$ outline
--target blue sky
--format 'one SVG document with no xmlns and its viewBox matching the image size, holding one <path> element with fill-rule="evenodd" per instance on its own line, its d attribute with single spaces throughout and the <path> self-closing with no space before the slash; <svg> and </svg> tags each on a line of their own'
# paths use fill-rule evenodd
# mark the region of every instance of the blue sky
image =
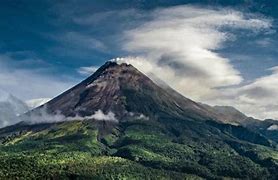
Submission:
<svg viewBox="0 0 278 180">
<path fill-rule="evenodd" d="M 278 5 L 274 1 L 260 0 L 207 1 L 181 0 L 168 1 L 164 0 L 149 1 L 145 0 L 107 0 L 97 1 L 76 0 L 62 1 L 46 0 L 42 1 L 30 0 L 13 0 L 0 2 L 0 90 L 10 93 L 24 100 L 39 98 L 52 98 L 83 79 L 106 61 L 113 58 L 122 57 L 121 61 L 128 61 L 147 74 L 152 73 L 159 77 L 186 96 L 195 100 L 211 104 L 230 105 L 235 106 L 249 115 L 261 118 L 278 118 L 277 105 L 269 100 L 278 100 L 278 92 L 275 86 L 278 62 L 277 58 L 277 27 Z"/>
</svg>

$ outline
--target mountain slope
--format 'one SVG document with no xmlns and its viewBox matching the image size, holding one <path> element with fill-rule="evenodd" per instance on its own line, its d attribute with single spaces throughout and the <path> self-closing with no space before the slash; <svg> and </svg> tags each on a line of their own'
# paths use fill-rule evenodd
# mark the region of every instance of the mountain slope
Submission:
<svg viewBox="0 0 278 180">
<path fill-rule="evenodd" d="M 205 119 L 212 118 L 210 113 L 202 106 L 178 94 L 171 94 L 155 84 L 146 76 L 130 65 L 124 64 L 119 65 L 115 62 L 108 62 L 104 65 L 91 76 L 76 86 L 45 104 L 49 113 L 61 112 L 64 116 L 74 116 L 78 115 L 83 116 L 88 116 L 94 114 L 96 110 L 101 110 L 106 113 L 112 111 L 120 119 L 123 117 L 128 116 L 129 112 L 146 114 L 154 116 L 160 113 L 168 114 L 174 112 L 174 116 L 198 116 L 199 119 Z"/>
<path fill-rule="evenodd" d="M 245 127 L 251 130 L 261 134 L 270 139 L 278 143 L 278 129 L 274 128 L 278 126 L 278 121 L 276 120 L 267 119 L 265 120 L 261 120 L 250 117 L 247 116 L 238 110 L 233 107 L 229 106 L 213 106 L 213 107 L 208 105 L 202 104 L 208 111 L 213 112 L 218 119 L 223 123 L 237 125 Z"/>
<path fill-rule="evenodd" d="M 198 178 L 217 179 L 221 178 L 278 179 L 278 158 L 276 144 L 263 136 L 240 126 L 235 126 L 228 124 L 223 124 L 215 112 L 211 112 L 204 106 L 187 99 L 171 89 L 164 89 L 155 84 L 146 76 L 130 65 L 108 62 L 91 76 L 76 86 L 50 101 L 43 106 L 36 108 L 25 116 L 41 113 L 45 110 L 50 115 L 61 114 L 64 118 L 62 122 L 22 122 L 15 125 L 0 129 L 0 164 L 6 164 L 0 167 L 0 177 L 4 178 L 25 177 L 31 177 L 38 178 L 42 177 L 71 179 L 76 178 L 96 178 L 111 179 L 116 178 L 155 179 L 159 178 L 172 179 Z M 107 116 L 117 119 L 112 121 Z"/>
<path fill-rule="evenodd" d="M 278 121 L 276 120 L 269 119 L 263 120 L 263 121 L 251 118 L 248 118 L 249 122 L 242 126 L 245 126 L 247 128 L 260 133 L 266 137 L 278 143 L 278 129 L 274 127 L 278 127 Z"/>
</svg>

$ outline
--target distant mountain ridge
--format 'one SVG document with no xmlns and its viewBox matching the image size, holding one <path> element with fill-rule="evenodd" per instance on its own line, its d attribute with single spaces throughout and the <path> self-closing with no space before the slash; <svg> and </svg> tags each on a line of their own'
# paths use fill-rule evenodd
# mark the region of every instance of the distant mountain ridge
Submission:
<svg viewBox="0 0 278 180">
<path fill-rule="evenodd" d="M 270 130 L 269 128 L 278 126 L 278 121 L 270 119 L 262 120 L 257 119 L 250 117 L 247 116 L 238 110 L 231 106 L 210 106 L 205 104 L 201 104 L 204 106 L 210 111 L 216 113 L 218 118 L 219 119 L 224 123 L 229 124 L 246 127 L 247 128 L 251 130 L 259 133 L 274 141 L 278 143 L 278 129 L 276 129 Z"/>
</svg>

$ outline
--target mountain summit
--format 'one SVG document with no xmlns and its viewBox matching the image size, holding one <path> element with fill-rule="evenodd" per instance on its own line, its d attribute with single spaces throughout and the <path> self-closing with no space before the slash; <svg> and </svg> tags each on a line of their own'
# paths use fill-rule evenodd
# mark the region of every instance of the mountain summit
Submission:
<svg viewBox="0 0 278 180">
<path fill-rule="evenodd" d="M 238 112 L 222 109 L 217 112 L 212 108 L 195 102 L 181 95 L 169 87 L 163 89 L 131 65 L 112 62 L 107 62 L 92 75 L 82 82 L 41 106 L 28 113 L 33 122 L 29 123 L 23 122 L 0 129 L 0 179 L 127 179 L 247 179 L 278 179 L 277 143 L 260 134 L 239 125 L 223 124 L 221 117 L 228 117 L 232 120 L 237 117 Z M 39 116 L 48 116 L 43 119 Z M 272 140 L 277 137 L 272 135 Z"/>
<path fill-rule="evenodd" d="M 118 64 L 115 62 L 108 61 L 102 66 L 92 75 L 82 82 L 59 96 L 50 101 L 38 109 L 46 107 L 49 113 L 59 112 L 67 117 L 72 116 L 88 116 L 93 115 L 96 111 L 100 110 L 105 113 L 112 112 L 120 119 L 123 119 L 131 114 L 147 115 L 154 117 L 162 115 L 163 116 L 172 116 L 185 118 L 204 119 L 208 120 L 213 118 L 213 114 L 205 109 L 203 106 L 188 99 L 173 90 L 171 91 L 161 88 L 145 75 L 132 66 L 124 63 Z"/>
</svg>

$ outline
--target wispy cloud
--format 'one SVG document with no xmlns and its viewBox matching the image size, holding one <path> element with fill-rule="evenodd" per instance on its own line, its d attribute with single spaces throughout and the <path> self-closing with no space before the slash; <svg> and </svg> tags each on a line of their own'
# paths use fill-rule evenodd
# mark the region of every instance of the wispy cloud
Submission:
<svg viewBox="0 0 278 180">
<path fill-rule="evenodd" d="M 53 35 L 51 35 L 51 38 L 59 42 L 64 46 L 75 48 L 79 48 L 91 50 L 97 50 L 102 51 L 107 50 L 107 48 L 103 42 L 89 35 L 82 34 L 78 32 L 71 31 L 63 34 Z"/>
<path fill-rule="evenodd" d="M 87 75 L 91 75 L 100 67 L 96 66 L 89 66 L 87 67 L 81 67 L 77 70 L 79 74 L 87 76 Z"/>
<path fill-rule="evenodd" d="M 44 107 L 23 116 L 22 116 L 20 120 L 30 124 L 43 123 L 51 123 L 68 121 L 83 120 L 88 120 L 103 121 L 118 122 L 118 119 L 116 118 L 114 113 L 112 112 L 111 111 L 106 114 L 101 110 L 99 110 L 95 111 L 95 113 L 89 116 L 81 116 L 77 115 L 73 117 L 67 117 L 62 114 L 59 112 L 57 112 L 53 114 L 48 113 L 47 111 L 47 107 L 45 105 Z"/>
<path fill-rule="evenodd" d="M 139 19 L 144 17 L 144 13 L 139 13 L 141 12 L 135 9 L 125 9 L 123 10 L 116 10 L 102 11 L 102 12 L 86 14 L 82 16 L 72 16 L 72 21 L 77 24 L 79 25 L 94 26 L 98 26 L 99 24 L 103 24 L 103 22 L 109 22 L 111 25 L 111 21 L 110 23 L 109 20 L 113 20 L 112 24 L 114 25 L 114 23 L 116 24 L 124 18 L 125 19 L 131 18 L 134 20 Z M 129 21 L 129 24 L 125 24 L 126 27 L 127 26 L 133 23 L 132 21 Z M 124 25 L 124 24 L 120 24 L 120 26 Z M 118 27 L 113 27 L 116 28 Z"/>
<path fill-rule="evenodd" d="M 132 64 L 146 74 L 154 74 L 187 97 L 191 98 L 195 100 L 215 105 L 232 105 L 251 116 L 259 118 L 278 118 L 277 106 L 275 102 L 271 101 L 271 97 L 278 96 L 276 87 L 278 87 L 276 81 L 277 77 L 276 68 L 272 68 L 274 74 L 256 79 L 247 85 L 240 85 L 246 83 L 238 70 L 233 65 L 230 59 L 223 57 L 219 51 L 228 42 L 232 43 L 237 37 L 237 32 L 240 30 L 253 35 L 270 33 L 272 25 L 272 20 L 251 14 L 245 14 L 241 12 L 229 9 L 210 9 L 191 6 L 180 6 L 178 7 L 154 10 L 150 15 L 150 20 L 141 24 L 136 28 L 126 31 L 123 42 L 123 49 L 137 57 L 118 58 L 118 61 L 127 62 Z M 266 46 L 266 41 L 261 43 Z"/>
<path fill-rule="evenodd" d="M 40 98 L 36 99 L 31 99 L 25 102 L 31 110 L 32 109 L 33 109 L 42 105 L 46 103 L 52 99 L 50 98 Z"/>
<path fill-rule="evenodd" d="M 207 102 L 214 105 L 228 105 L 228 104 L 232 105 L 248 115 L 251 116 L 262 119 L 269 118 L 278 119 L 278 110 L 277 112 L 278 106 L 278 67 L 274 67 L 268 70 L 272 72 L 272 74 L 261 77 L 256 79 L 250 83 L 245 85 L 233 88 L 222 89 L 218 91 L 218 94 L 207 99 Z"/>
<path fill-rule="evenodd" d="M 256 44 L 262 47 L 268 47 L 272 45 L 273 43 L 271 39 L 269 38 L 262 38 L 264 39 L 259 39 L 255 41 Z"/>
<path fill-rule="evenodd" d="M 225 42 L 233 40 L 236 36 L 232 31 L 239 29 L 254 33 L 267 32 L 271 26 L 271 21 L 267 19 L 255 18 L 237 11 L 226 9 L 209 9 L 190 6 L 180 6 L 172 8 L 160 9 L 156 10 L 149 15 L 151 20 L 143 23 L 134 29 L 128 30 L 125 33 L 123 49 L 133 54 L 136 54 L 142 57 L 139 63 L 133 60 L 133 64 L 138 67 L 141 71 L 148 73 L 148 71 L 154 73 L 180 92 L 196 100 L 203 100 L 212 94 L 217 92 L 215 88 L 239 84 L 243 79 L 238 70 L 234 68 L 229 59 L 228 59 L 215 52 L 223 47 Z"/>
<path fill-rule="evenodd" d="M 118 119 L 116 118 L 114 113 L 110 111 L 106 114 L 101 110 L 97 110 L 93 115 L 82 117 L 81 116 L 69 117 L 65 118 L 68 120 L 89 120 L 91 119 L 99 121 L 105 121 L 118 122 Z"/>
<path fill-rule="evenodd" d="M 29 110 L 26 104 L 22 101 L 6 92 L 5 92 L 0 89 L 0 128 L 4 127 L 5 126 L 14 124 L 20 121 L 19 115 L 24 113 L 28 111 Z"/>
<path fill-rule="evenodd" d="M 35 68 L 36 69 L 25 69 L 17 66 L 15 67 L 10 65 L 12 61 L 16 61 L 8 55 L 2 55 L 0 58 L 0 89 L 10 93 L 24 100 L 46 97 L 51 98 L 55 96 L 64 91 L 75 84 L 77 82 L 70 80 L 65 81 L 62 77 L 55 77 L 48 74 L 43 73 L 46 69 L 39 70 Z"/>
</svg>

